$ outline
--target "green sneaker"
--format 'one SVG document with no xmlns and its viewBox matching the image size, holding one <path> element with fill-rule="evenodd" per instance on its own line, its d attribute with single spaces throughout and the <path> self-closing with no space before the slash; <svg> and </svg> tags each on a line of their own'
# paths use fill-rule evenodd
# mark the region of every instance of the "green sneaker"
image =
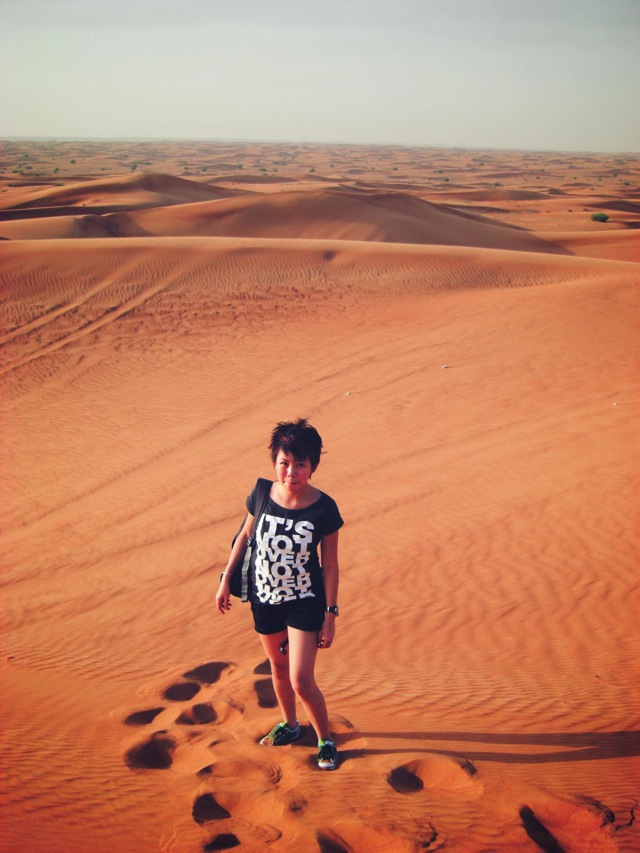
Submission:
<svg viewBox="0 0 640 853">
<path fill-rule="evenodd" d="M 318 767 L 323 770 L 333 770 L 337 768 L 338 764 L 338 753 L 335 744 L 329 740 L 320 742 L 317 761 Z"/>
<path fill-rule="evenodd" d="M 294 741 L 300 737 L 301 733 L 301 728 L 299 722 L 296 722 L 295 728 L 291 728 L 284 722 L 278 724 L 265 736 L 260 741 L 260 745 L 273 746 L 284 746 Z"/>
</svg>

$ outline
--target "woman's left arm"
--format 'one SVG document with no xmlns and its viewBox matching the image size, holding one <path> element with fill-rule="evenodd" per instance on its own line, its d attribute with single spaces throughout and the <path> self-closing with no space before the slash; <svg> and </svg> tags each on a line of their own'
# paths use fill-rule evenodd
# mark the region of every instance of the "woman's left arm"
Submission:
<svg viewBox="0 0 640 853">
<path fill-rule="evenodd" d="M 338 555 L 338 544 L 339 530 L 331 534 L 323 537 L 321 541 L 321 562 L 323 571 L 326 601 L 328 606 L 338 605 L 339 570 Z M 319 634 L 318 642 L 319 648 L 329 648 L 334 640 L 336 616 L 326 612 L 322 629 Z"/>
</svg>

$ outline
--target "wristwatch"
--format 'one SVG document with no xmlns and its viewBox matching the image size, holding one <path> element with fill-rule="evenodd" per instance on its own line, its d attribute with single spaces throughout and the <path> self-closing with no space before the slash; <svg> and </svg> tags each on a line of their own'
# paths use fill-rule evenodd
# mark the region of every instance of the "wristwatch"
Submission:
<svg viewBox="0 0 640 853">
<path fill-rule="evenodd" d="M 340 615 L 339 614 L 339 608 L 336 604 L 331 606 L 326 606 L 325 611 L 326 613 L 330 613 L 336 616 Z"/>
</svg>

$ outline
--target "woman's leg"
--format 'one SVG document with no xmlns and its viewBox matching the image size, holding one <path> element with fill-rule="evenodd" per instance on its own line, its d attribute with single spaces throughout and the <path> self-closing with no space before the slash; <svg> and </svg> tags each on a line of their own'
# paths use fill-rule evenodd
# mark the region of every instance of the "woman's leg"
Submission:
<svg viewBox="0 0 640 853">
<path fill-rule="evenodd" d="M 289 664 L 288 656 L 283 655 L 280 650 L 280 646 L 287 637 L 287 630 L 274 634 L 260 635 L 264 649 L 270 661 L 273 685 L 284 720 L 290 728 L 295 727 L 297 721 L 296 706 L 296 696 L 290 679 Z"/>
<path fill-rule="evenodd" d="M 289 677 L 293 690 L 302 702 L 319 739 L 330 739 L 329 723 L 326 705 L 323 695 L 316 683 L 314 671 L 317 652 L 318 632 L 304 631 L 289 627 Z"/>
</svg>

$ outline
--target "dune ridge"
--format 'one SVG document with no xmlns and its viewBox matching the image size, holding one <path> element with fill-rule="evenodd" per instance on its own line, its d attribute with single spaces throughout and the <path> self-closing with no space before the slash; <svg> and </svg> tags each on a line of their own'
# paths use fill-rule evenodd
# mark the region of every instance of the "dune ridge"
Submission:
<svg viewBox="0 0 640 853">
<path fill-rule="evenodd" d="M 170 175 L 144 173 L 98 179 L 93 179 L 40 189 L 21 194 L 11 202 L 10 209 L 18 209 L 82 206 L 93 206 L 107 199 L 111 202 L 120 201 L 127 206 L 136 206 L 176 204 L 226 197 L 229 192 L 208 184 L 203 184 L 187 179 Z M 2 209 L 7 210 L 6 206 L 2 204 Z"/>
<path fill-rule="evenodd" d="M 447 207 L 396 192 L 356 193 L 352 191 L 326 189 L 319 192 L 292 192 L 187 203 L 171 202 L 180 208 L 159 206 L 126 214 L 122 205 L 118 213 L 111 213 L 101 206 L 102 216 L 90 215 L 41 218 L 43 208 L 38 209 L 38 216 L 30 221 L 20 220 L 5 224 L 0 229 L 3 235 L 15 239 L 85 237 L 156 236 L 179 236 L 262 237 L 280 239 L 335 239 L 412 244 L 458 245 L 558 253 L 565 251 L 551 242 L 546 243 L 534 234 L 502 223 L 496 223 L 476 213 Z M 109 193 L 117 193 L 120 187 L 109 185 Z M 69 194 L 64 201 L 77 198 L 74 192 Z M 86 188 L 82 184 L 80 192 L 86 197 Z"/>
</svg>

